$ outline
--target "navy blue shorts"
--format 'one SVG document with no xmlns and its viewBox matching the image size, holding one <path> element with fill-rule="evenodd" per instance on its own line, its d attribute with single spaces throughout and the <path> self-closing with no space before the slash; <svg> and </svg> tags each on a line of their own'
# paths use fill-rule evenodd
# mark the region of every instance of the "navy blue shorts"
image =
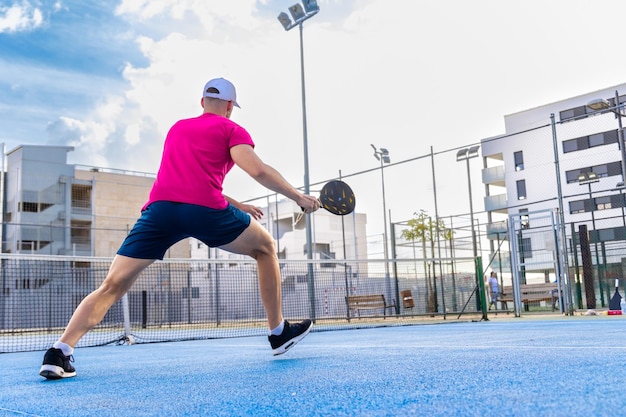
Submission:
<svg viewBox="0 0 626 417">
<path fill-rule="evenodd" d="M 219 210 L 197 205 L 164 201 L 158 201 L 152 203 L 142 211 L 141 215 L 122 244 L 117 254 L 138 259 L 162 259 L 169 248 L 177 242 L 188 237 L 194 237 L 211 247 L 218 247 L 234 241 L 249 225 L 251 220 L 249 215 L 229 204 L 227 208 Z"/>
</svg>

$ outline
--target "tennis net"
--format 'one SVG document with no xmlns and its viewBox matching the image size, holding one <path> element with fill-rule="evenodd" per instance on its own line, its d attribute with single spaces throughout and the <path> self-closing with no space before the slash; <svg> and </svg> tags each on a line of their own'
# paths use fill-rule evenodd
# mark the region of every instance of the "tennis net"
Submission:
<svg viewBox="0 0 626 417">
<path fill-rule="evenodd" d="M 82 338 L 78 346 L 88 346 L 266 335 L 267 331 L 266 317 L 259 293 L 256 264 L 253 260 L 168 259 L 154 263 L 143 272 L 126 296 L 112 306 L 100 324 Z M 407 324 L 410 318 L 418 319 L 422 316 L 445 318 L 446 314 L 460 311 L 476 313 L 477 303 L 468 301 L 476 296 L 472 261 L 455 259 L 455 273 L 443 272 L 441 276 L 431 277 L 418 273 L 417 261 L 394 261 L 391 275 L 384 261 L 285 261 L 280 263 L 284 317 L 290 320 L 314 318 L 317 330 L 355 326 Z M 0 258 L 3 295 L 0 299 L 0 353 L 47 349 L 59 337 L 73 312 L 82 299 L 100 285 L 106 275 L 112 259 L 2 254 Z M 380 304 L 361 309 L 349 303 L 349 295 L 375 295 L 383 297 L 386 308 Z"/>
</svg>

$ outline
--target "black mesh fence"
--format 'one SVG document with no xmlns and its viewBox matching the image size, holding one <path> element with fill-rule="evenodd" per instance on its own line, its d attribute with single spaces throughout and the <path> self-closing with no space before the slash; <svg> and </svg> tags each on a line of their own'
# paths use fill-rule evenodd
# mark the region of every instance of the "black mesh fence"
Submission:
<svg viewBox="0 0 626 417">
<path fill-rule="evenodd" d="M 414 268 L 422 260 L 400 261 L 387 263 L 383 261 L 357 262 L 328 261 L 322 262 L 303 262 L 281 262 L 283 312 L 286 319 L 314 318 L 317 330 L 384 325 L 411 324 L 426 317 L 445 320 L 448 315 L 476 314 L 478 306 L 472 259 L 436 259 L 438 265 L 449 265 L 425 275 L 422 267 Z M 255 262 L 234 260 L 226 263 L 214 260 L 164 260 L 155 263 L 145 270 L 124 298 L 112 306 L 100 324 L 82 339 L 77 346 L 90 346 L 130 342 L 137 343 L 261 335 L 268 334 L 265 313 L 260 299 Z M 105 279 L 110 260 L 96 258 L 7 255 L 1 258 L 4 293 L 0 303 L 0 353 L 46 349 L 59 337 L 77 305 Z M 358 304 L 359 297 L 375 297 L 375 304 Z"/>
</svg>

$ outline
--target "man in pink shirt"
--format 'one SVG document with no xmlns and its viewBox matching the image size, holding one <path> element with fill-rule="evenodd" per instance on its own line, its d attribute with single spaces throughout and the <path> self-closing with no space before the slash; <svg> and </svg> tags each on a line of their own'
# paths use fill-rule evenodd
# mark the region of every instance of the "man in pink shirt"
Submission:
<svg viewBox="0 0 626 417">
<path fill-rule="evenodd" d="M 316 198 L 302 193 L 288 183 L 280 173 L 263 162 L 254 151 L 254 144 L 248 132 L 230 119 L 233 108 L 238 106 L 235 88 L 228 80 L 219 78 L 208 81 L 205 86 L 201 103 L 204 113 L 197 117 L 178 121 L 171 128 L 165 140 L 161 164 L 147 203 L 143 207 L 140 217 L 118 251 L 102 284 L 79 304 L 60 339 L 45 353 L 40 376 L 50 379 L 73 377 L 76 373 L 72 364 L 74 347 L 85 333 L 100 323 L 111 306 L 129 290 L 144 269 L 158 259 L 162 259 L 170 246 L 187 237 L 195 237 L 210 246 L 253 257 L 257 262 L 261 298 L 266 311 L 270 333 L 268 337 L 274 355 L 282 354 L 308 334 L 312 325 L 310 320 L 292 324 L 283 319 L 281 304 L 281 279 L 273 238 L 258 222 L 250 220 L 261 218 L 262 212 L 256 207 L 239 203 L 223 194 L 222 186 L 225 176 L 235 164 L 264 186 L 293 200 L 307 213 L 316 211 L 321 206 Z"/>
</svg>

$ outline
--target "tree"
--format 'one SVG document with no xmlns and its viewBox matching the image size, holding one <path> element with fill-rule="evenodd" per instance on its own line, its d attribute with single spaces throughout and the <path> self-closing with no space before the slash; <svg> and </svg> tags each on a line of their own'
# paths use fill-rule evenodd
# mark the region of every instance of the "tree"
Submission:
<svg viewBox="0 0 626 417">
<path fill-rule="evenodd" d="M 426 284 L 426 301 L 429 313 L 438 311 L 437 300 L 437 290 L 435 268 L 435 244 L 438 238 L 442 238 L 447 240 L 451 240 L 454 232 L 450 229 L 447 229 L 443 220 L 434 221 L 426 212 L 422 211 L 414 213 L 414 217 L 407 222 L 409 228 L 402 231 L 401 236 L 405 239 L 414 242 L 417 240 L 421 241 L 423 254 L 426 258 L 426 242 L 430 243 L 431 260 L 428 262 L 424 261 L 424 272 Z"/>
</svg>

